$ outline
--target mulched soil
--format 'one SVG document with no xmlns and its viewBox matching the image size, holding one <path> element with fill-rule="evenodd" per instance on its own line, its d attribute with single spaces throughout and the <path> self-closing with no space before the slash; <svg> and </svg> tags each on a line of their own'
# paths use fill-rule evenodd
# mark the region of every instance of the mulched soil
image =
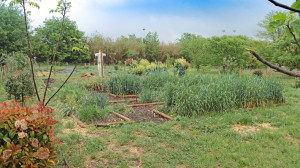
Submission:
<svg viewBox="0 0 300 168">
<path fill-rule="evenodd" d="M 151 122 L 151 121 L 158 124 L 162 124 L 169 120 L 155 114 L 152 112 L 155 108 L 157 106 L 153 105 L 149 105 L 151 106 L 144 106 L 136 107 L 132 107 L 134 110 L 134 112 L 129 113 L 125 114 L 121 114 L 123 115 L 134 121 L 138 123 L 145 122 Z M 96 124 L 103 124 L 108 123 L 119 122 L 124 121 L 112 114 L 110 114 L 110 115 L 103 119 L 96 122 Z M 115 97 L 108 95 L 109 101 L 123 100 L 136 99 L 134 98 L 123 98 Z M 138 104 L 136 101 L 134 102 L 124 102 L 127 103 L 129 105 Z"/>
<path fill-rule="evenodd" d="M 117 117 L 113 114 L 110 114 L 105 118 L 96 122 L 95 124 L 111 123 L 115 122 L 119 122 L 123 121 L 123 120 Z"/>
<path fill-rule="evenodd" d="M 149 122 L 151 121 L 158 124 L 162 124 L 166 122 L 168 120 L 160 116 L 155 114 L 152 112 L 155 108 L 155 106 L 142 106 L 138 107 L 133 107 L 133 108 L 135 112 L 130 113 L 123 115 L 138 123 L 143 122 Z"/>
</svg>

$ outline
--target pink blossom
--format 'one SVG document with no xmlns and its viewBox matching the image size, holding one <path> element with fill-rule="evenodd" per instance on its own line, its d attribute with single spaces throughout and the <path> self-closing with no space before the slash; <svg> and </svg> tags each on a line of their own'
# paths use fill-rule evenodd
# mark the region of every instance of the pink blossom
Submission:
<svg viewBox="0 0 300 168">
<path fill-rule="evenodd" d="M 9 159 L 12 154 L 12 150 L 8 149 L 4 151 L 3 152 L 3 159 L 5 160 Z"/>
<path fill-rule="evenodd" d="M 23 132 L 19 132 L 18 135 L 19 138 L 21 139 L 27 137 L 28 134 Z"/>
<path fill-rule="evenodd" d="M 42 159 L 48 159 L 49 158 L 49 154 L 47 148 L 45 148 L 41 147 L 38 152 L 33 153 L 33 155 L 35 158 Z"/>
</svg>

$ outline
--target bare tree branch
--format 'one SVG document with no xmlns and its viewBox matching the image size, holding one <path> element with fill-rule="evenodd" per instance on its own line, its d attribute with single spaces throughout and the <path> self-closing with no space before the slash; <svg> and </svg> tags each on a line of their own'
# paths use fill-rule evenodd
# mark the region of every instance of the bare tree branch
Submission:
<svg viewBox="0 0 300 168">
<path fill-rule="evenodd" d="M 49 99 L 44 106 L 47 106 L 48 104 L 51 100 L 61 89 L 66 83 L 72 75 L 76 68 L 81 58 L 82 54 L 80 51 L 80 54 L 76 63 L 72 71 L 64 82 L 59 88 Z M 82 49 L 86 48 L 85 47 L 85 45 L 84 45 Z"/>
<path fill-rule="evenodd" d="M 247 49 L 252 55 L 256 57 L 259 61 L 273 69 L 274 69 L 280 72 L 290 76 L 296 77 L 300 77 L 300 74 L 295 72 L 289 71 L 281 68 L 277 66 L 272 64 L 264 59 L 258 55 L 255 51 Z"/>
<path fill-rule="evenodd" d="M 289 25 L 287 25 L 287 27 L 292 35 L 294 39 L 295 40 L 297 45 L 300 47 L 300 44 L 295 35 L 292 31 Z"/>
<path fill-rule="evenodd" d="M 36 83 L 35 78 L 34 70 L 33 65 L 33 61 L 31 49 L 30 43 L 30 39 L 28 30 L 27 21 L 27 14 L 25 4 L 25 0 L 22 0 L 22 5 L 24 13 L 25 24 L 26 32 L 28 47 L 28 52 L 30 60 L 31 70 L 32 77 L 35 90 L 38 100 L 39 102 L 40 100 L 40 99 Z"/>
<path fill-rule="evenodd" d="M 50 78 L 52 74 L 53 67 L 55 62 L 55 60 L 57 53 L 60 41 L 62 34 L 62 33 L 64 26 L 65 17 L 67 8 L 65 8 L 63 12 L 62 24 L 61 25 L 59 37 L 56 45 L 55 52 L 53 57 L 51 66 L 50 71 L 48 77 L 47 83 L 45 89 L 43 99 L 43 103 L 45 103 L 45 99 L 46 97 L 47 91 L 49 84 Z"/>
<path fill-rule="evenodd" d="M 296 9 L 283 4 L 277 2 L 273 0 L 267 0 L 272 3 L 276 6 L 286 9 L 291 11 L 298 12 L 299 14 L 300 10 L 298 9 Z"/>
</svg>

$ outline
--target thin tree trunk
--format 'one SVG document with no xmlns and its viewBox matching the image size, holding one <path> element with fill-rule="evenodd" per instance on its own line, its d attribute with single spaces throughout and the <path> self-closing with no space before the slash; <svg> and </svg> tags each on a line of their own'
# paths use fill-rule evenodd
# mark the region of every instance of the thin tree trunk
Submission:
<svg viewBox="0 0 300 168">
<path fill-rule="evenodd" d="M 50 69 L 49 76 L 48 74 L 48 79 L 46 85 L 43 98 L 43 103 L 45 103 L 46 96 L 48 87 L 49 87 L 49 83 L 51 76 L 54 64 L 58 49 L 60 40 L 61 38 L 64 25 L 64 22 L 66 13 L 64 10 L 63 17 L 63 18 L 60 31 L 59 37 L 56 45 L 55 52 L 53 57 L 52 62 Z"/>
<path fill-rule="evenodd" d="M 24 0 L 22 0 L 22 3 L 24 14 L 25 23 L 26 33 L 28 45 L 28 50 L 30 61 L 31 68 L 32 78 L 36 94 L 36 95 L 38 99 L 39 102 L 40 100 L 40 99 L 36 83 L 35 78 L 33 64 L 32 51 L 31 53 L 30 39 L 28 30 L 27 21 L 27 15 L 26 11 L 25 4 Z"/>
</svg>

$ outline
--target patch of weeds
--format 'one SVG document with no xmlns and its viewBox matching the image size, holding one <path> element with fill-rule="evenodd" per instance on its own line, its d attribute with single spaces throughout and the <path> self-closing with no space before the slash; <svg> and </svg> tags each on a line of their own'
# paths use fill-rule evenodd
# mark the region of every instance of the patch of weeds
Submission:
<svg viewBox="0 0 300 168">
<path fill-rule="evenodd" d="M 92 159 L 96 159 L 97 157 L 97 153 L 91 153 L 90 158 Z"/>
<path fill-rule="evenodd" d="M 107 151 L 107 152 L 103 154 L 103 157 L 107 159 L 116 159 L 120 157 L 120 154 L 117 153 L 112 151 Z"/>
<path fill-rule="evenodd" d="M 124 149 L 123 148 L 122 153 L 130 153 L 130 150 L 128 149 Z"/>
<path fill-rule="evenodd" d="M 135 146 L 140 147 L 144 147 L 152 145 L 152 143 L 150 139 L 144 138 L 137 138 L 135 142 Z"/>
<path fill-rule="evenodd" d="M 86 160 L 85 155 L 83 153 L 79 154 L 75 153 L 76 154 L 72 154 L 71 161 L 71 163 L 70 164 L 75 166 L 76 164 L 76 167 L 83 167 L 84 164 Z"/>
<path fill-rule="evenodd" d="M 65 124 L 65 128 L 69 129 L 73 129 L 75 127 L 75 123 L 70 121 L 69 121 Z"/>
<path fill-rule="evenodd" d="M 87 152 L 89 153 L 93 153 L 98 152 L 103 150 L 104 148 L 103 142 L 98 138 L 94 137 L 86 139 L 85 140 L 85 147 Z"/>
<path fill-rule="evenodd" d="M 126 103 L 116 103 L 113 107 L 113 111 L 120 114 L 124 114 L 134 112 L 133 108 L 128 106 Z"/>
</svg>

